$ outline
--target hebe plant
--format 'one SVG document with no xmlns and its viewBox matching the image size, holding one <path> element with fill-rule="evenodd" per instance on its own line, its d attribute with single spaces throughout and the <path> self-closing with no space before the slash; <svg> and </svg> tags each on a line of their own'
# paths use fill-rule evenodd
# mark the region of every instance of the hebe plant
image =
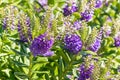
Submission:
<svg viewBox="0 0 120 80">
<path fill-rule="evenodd" d="M 3 80 L 120 80 L 120 25 L 119 27 L 120 21 L 120 1 L 118 0 L 61 0 L 4 0 L 0 2 L 0 59 L 0 79 Z"/>
</svg>

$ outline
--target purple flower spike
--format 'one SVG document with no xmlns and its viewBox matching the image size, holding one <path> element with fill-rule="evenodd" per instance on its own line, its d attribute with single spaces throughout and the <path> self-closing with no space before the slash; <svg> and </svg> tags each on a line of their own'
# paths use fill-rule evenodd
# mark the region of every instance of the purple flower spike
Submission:
<svg viewBox="0 0 120 80">
<path fill-rule="evenodd" d="M 69 35 L 67 34 L 64 39 L 65 46 L 65 50 L 66 49 L 70 52 L 74 54 L 77 54 L 81 51 L 82 47 L 82 42 L 79 36 L 75 34 Z"/>
<path fill-rule="evenodd" d="M 31 26 L 30 19 L 28 16 L 26 19 L 26 25 L 28 28 L 27 32 L 29 40 L 32 41 L 32 34 L 31 28 L 30 24 Z"/>
<path fill-rule="evenodd" d="M 32 34 L 31 27 L 30 18 L 28 16 L 25 21 L 25 25 L 24 27 L 20 21 L 18 21 L 17 28 L 19 33 L 20 39 L 22 42 L 28 42 L 29 40 L 32 41 Z"/>
<path fill-rule="evenodd" d="M 78 80 L 86 80 L 90 78 L 92 74 L 94 67 L 94 65 L 90 65 L 87 69 L 83 63 L 80 67 L 80 74 Z"/>
<path fill-rule="evenodd" d="M 71 10 L 70 10 L 68 5 L 66 5 L 64 9 L 63 7 L 63 12 L 64 16 L 67 16 L 72 14 Z"/>
<path fill-rule="evenodd" d="M 82 12 L 81 15 L 81 20 L 83 20 L 87 21 L 87 22 L 91 20 L 93 15 L 93 11 L 85 10 L 85 12 Z"/>
<path fill-rule="evenodd" d="M 23 42 L 27 42 L 28 41 L 22 29 L 22 27 L 19 21 L 18 24 L 19 25 L 17 25 L 20 38 L 21 41 Z"/>
<path fill-rule="evenodd" d="M 101 45 L 101 40 L 97 38 L 96 38 L 95 42 L 88 47 L 88 50 L 90 50 L 94 52 L 97 52 L 99 49 Z"/>
<path fill-rule="evenodd" d="M 114 44 L 116 47 L 120 47 L 120 32 L 118 32 L 115 36 L 114 40 Z"/>
<path fill-rule="evenodd" d="M 102 5 L 102 0 L 96 0 L 96 3 L 95 8 L 100 8 Z"/>
<path fill-rule="evenodd" d="M 31 45 L 30 48 L 30 49 L 34 56 L 40 55 L 43 56 L 52 56 L 53 54 L 52 50 L 51 52 L 50 50 L 54 42 L 55 41 L 51 38 L 52 39 L 47 39 L 46 34 L 43 34 L 39 36 L 33 40 Z"/>
</svg>

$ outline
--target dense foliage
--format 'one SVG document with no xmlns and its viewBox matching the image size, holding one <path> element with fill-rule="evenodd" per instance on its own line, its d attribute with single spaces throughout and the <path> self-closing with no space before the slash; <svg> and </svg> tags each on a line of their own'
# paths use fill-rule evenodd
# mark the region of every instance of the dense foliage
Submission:
<svg viewBox="0 0 120 80">
<path fill-rule="evenodd" d="M 120 80 L 120 0 L 0 0 L 0 80 Z"/>
</svg>

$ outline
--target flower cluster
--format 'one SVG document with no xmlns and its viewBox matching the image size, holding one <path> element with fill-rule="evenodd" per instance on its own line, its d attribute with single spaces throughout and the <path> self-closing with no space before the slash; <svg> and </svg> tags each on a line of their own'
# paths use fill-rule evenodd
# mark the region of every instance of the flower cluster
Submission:
<svg viewBox="0 0 120 80">
<path fill-rule="evenodd" d="M 88 2 L 86 5 L 90 6 L 88 7 L 86 7 L 84 11 L 80 13 L 81 15 L 81 20 L 85 20 L 87 22 L 91 20 L 93 16 L 94 13 L 94 8 L 96 8 L 100 8 L 102 5 L 102 0 L 96 0 L 95 3 L 95 4 L 94 3 L 94 1 Z M 78 8 L 74 2 L 72 5 L 72 7 L 69 7 L 68 4 L 63 8 L 63 12 L 64 16 L 66 16 L 70 15 L 74 12 L 77 12 L 78 10 Z M 94 5 L 94 6 L 95 7 L 92 9 L 90 7 L 91 5 Z M 88 5 L 88 4 L 89 4 L 90 5 Z"/>
<path fill-rule="evenodd" d="M 78 80 L 85 80 L 90 79 L 90 78 L 92 74 L 93 68 L 94 70 L 94 65 L 90 65 L 87 69 L 86 67 L 83 63 L 80 67 L 80 74 Z"/>
<path fill-rule="evenodd" d="M 52 38 L 48 39 L 47 36 L 46 32 L 45 34 L 43 34 L 39 36 L 33 40 L 31 45 L 30 48 L 30 49 L 34 56 L 40 55 L 43 56 L 52 56 L 54 52 L 53 52 L 50 50 L 54 42 L 54 40 Z"/>
<path fill-rule="evenodd" d="M 63 12 L 64 16 L 66 16 L 70 15 L 75 12 L 78 11 L 78 8 L 74 2 L 70 8 L 68 5 L 68 4 L 63 8 Z"/>
<path fill-rule="evenodd" d="M 76 54 L 80 52 L 82 48 L 82 42 L 80 38 L 77 34 L 73 34 L 69 35 L 67 34 L 64 39 L 65 49 L 66 49 L 70 52 L 74 54 Z"/>
<path fill-rule="evenodd" d="M 92 18 L 94 14 L 94 8 L 100 8 L 102 5 L 102 0 L 96 0 L 95 4 L 94 3 L 94 1 L 92 1 L 88 3 L 89 5 L 88 6 L 90 7 L 86 7 L 86 9 L 82 12 L 81 13 L 81 20 L 85 20 L 86 22 L 91 21 Z M 94 5 L 96 6 L 91 7 L 91 5 Z M 93 8 L 93 9 L 92 10 L 92 8 Z"/>
</svg>

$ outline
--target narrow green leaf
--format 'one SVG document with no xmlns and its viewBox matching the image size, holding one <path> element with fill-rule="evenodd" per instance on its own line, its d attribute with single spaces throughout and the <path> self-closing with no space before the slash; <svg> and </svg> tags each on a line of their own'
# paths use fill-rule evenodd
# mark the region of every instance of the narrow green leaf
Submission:
<svg viewBox="0 0 120 80">
<path fill-rule="evenodd" d="M 20 79 L 24 79 L 24 80 L 28 79 L 27 75 L 23 73 L 19 72 L 14 72 L 14 74 L 16 77 L 16 78 Z"/>
</svg>

